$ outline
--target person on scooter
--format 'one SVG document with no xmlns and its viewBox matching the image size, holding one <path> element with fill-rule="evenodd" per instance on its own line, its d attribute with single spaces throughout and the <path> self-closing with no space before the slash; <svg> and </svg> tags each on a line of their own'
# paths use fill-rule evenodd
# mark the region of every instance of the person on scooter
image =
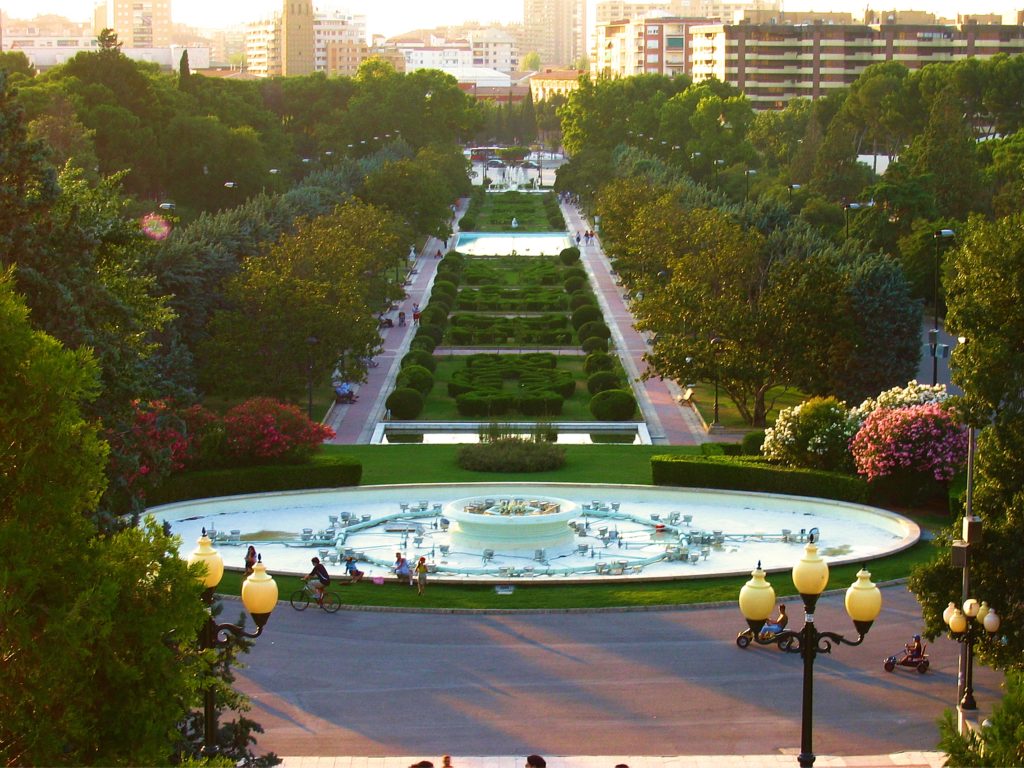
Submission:
<svg viewBox="0 0 1024 768">
<path fill-rule="evenodd" d="M 905 648 L 909 658 L 912 660 L 919 660 L 923 655 L 923 647 L 920 634 L 915 634 L 911 642 L 906 644 Z"/>
<path fill-rule="evenodd" d="M 778 634 L 788 625 L 788 616 L 785 604 L 778 604 L 779 614 L 776 619 L 765 624 L 761 631 L 762 636 Z"/>
</svg>

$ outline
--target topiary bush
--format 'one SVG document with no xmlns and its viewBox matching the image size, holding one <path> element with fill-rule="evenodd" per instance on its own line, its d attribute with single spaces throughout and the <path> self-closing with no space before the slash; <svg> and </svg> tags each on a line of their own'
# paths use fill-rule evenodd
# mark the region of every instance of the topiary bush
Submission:
<svg viewBox="0 0 1024 768">
<path fill-rule="evenodd" d="M 614 358 L 609 354 L 602 352 L 594 352 L 586 356 L 584 363 L 584 371 L 589 375 L 601 371 L 610 371 L 614 369 L 615 363 Z"/>
<path fill-rule="evenodd" d="M 631 392 L 619 389 L 603 391 L 592 397 L 589 406 L 591 414 L 597 419 L 603 421 L 628 421 L 633 419 L 637 409 L 637 404 Z"/>
<path fill-rule="evenodd" d="M 597 306 L 594 298 L 592 294 L 585 290 L 581 290 L 571 294 L 569 298 L 569 306 L 571 311 L 574 311 L 583 306 L 590 305 Z"/>
<path fill-rule="evenodd" d="M 573 277 L 579 277 L 586 280 L 588 276 L 585 270 L 581 267 L 574 267 L 563 270 L 562 275 L 563 280 Z"/>
<path fill-rule="evenodd" d="M 401 360 L 400 367 L 403 369 L 411 365 L 417 365 L 425 368 L 432 373 L 435 372 L 437 365 L 437 360 L 429 353 L 421 349 L 411 349 Z"/>
<path fill-rule="evenodd" d="M 620 389 L 622 385 L 622 381 L 618 374 L 611 370 L 600 370 L 588 376 L 587 383 L 587 388 L 590 394 L 594 395 L 607 390 Z"/>
<path fill-rule="evenodd" d="M 817 397 L 791 408 L 781 409 L 774 426 L 766 429 L 762 450 L 766 458 L 789 466 L 828 470 L 851 470 L 853 465 L 848 446 L 857 429 L 857 422 L 846 405 L 834 397 L 824 398 Z"/>
<path fill-rule="evenodd" d="M 424 403 L 423 397 L 417 389 L 407 388 L 400 388 L 394 390 L 388 397 L 386 401 L 386 407 L 390 410 L 392 418 L 403 420 L 415 419 L 422 411 Z"/>
<path fill-rule="evenodd" d="M 601 321 L 592 321 L 580 327 L 577 331 L 577 335 L 581 343 L 587 339 L 594 337 L 601 338 L 606 340 L 610 339 L 611 333 L 610 329 Z"/>
<path fill-rule="evenodd" d="M 760 455 L 765 437 L 765 432 L 762 430 L 755 430 L 744 435 L 741 442 L 741 453 L 744 455 Z"/>
<path fill-rule="evenodd" d="M 421 325 L 444 327 L 447 323 L 448 319 L 448 310 L 442 306 L 443 302 L 434 302 L 432 301 L 428 307 L 421 312 L 420 321 Z"/>
<path fill-rule="evenodd" d="M 429 354 L 433 352 L 437 345 L 437 343 L 431 336 L 427 335 L 417 334 L 410 343 L 410 351 L 415 350 L 422 350 Z"/>
<path fill-rule="evenodd" d="M 433 388 L 434 382 L 434 378 L 432 372 L 427 368 L 423 366 L 414 364 L 402 368 L 399 373 L 396 379 L 396 388 L 411 388 L 416 390 L 425 398 Z"/>
<path fill-rule="evenodd" d="M 435 324 L 421 322 L 417 333 L 417 337 L 424 336 L 432 339 L 435 345 L 439 344 L 444 334 L 444 328 Z"/>
<path fill-rule="evenodd" d="M 582 341 L 581 345 L 580 345 L 584 352 L 588 353 L 599 352 L 607 352 L 609 347 L 609 340 L 595 336 L 593 336 Z"/>
<path fill-rule="evenodd" d="M 564 265 L 571 266 L 580 262 L 580 252 L 579 248 L 575 246 L 571 246 L 562 250 L 559 254 L 559 260 Z"/>
<path fill-rule="evenodd" d="M 576 276 L 565 279 L 563 283 L 563 287 L 566 292 L 570 294 L 581 290 L 586 286 L 586 279 Z"/>
<path fill-rule="evenodd" d="M 571 316 L 571 323 L 574 329 L 578 330 L 585 324 L 589 322 L 603 320 L 603 314 L 597 305 L 589 304 L 582 306 L 574 311 Z"/>
</svg>

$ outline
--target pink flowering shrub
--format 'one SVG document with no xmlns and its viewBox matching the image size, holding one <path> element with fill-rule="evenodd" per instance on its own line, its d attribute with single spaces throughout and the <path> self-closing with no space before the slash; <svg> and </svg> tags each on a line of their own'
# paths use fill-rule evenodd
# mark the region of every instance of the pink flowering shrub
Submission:
<svg viewBox="0 0 1024 768">
<path fill-rule="evenodd" d="M 280 461 L 302 462 L 306 460 L 320 447 L 324 440 L 334 436 L 334 430 L 312 421 L 294 405 L 287 404 L 268 398 L 253 398 L 231 409 L 223 419 L 227 452 L 236 459 L 261 463 Z"/>
<path fill-rule="evenodd" d="M 941 482 L 949 481 L 964 464 L 967 452 L 967 432 L 950 413 L 933 403 L 896 409 L 880 408 L 870 413 L 850 444 L 857 471 L 872 481 L 899 473 L 909 472 L 927 475 Z"/>
</svg>

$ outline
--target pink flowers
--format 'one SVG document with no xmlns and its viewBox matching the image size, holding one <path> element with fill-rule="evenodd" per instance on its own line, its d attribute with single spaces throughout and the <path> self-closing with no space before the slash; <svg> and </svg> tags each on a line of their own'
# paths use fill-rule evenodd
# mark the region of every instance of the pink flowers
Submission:
<svg viewBox="0 0 1024 768">
<path fill-rule="evenodd" d="M 869 415 L 851 442 L 850 447 L 858 473 L 866 475 L 869 481 L 904 470 L 929 474 L 939 481 L 949 481 L 965 462 L 967 450 L 967 432 L 950 413 L 933 403 L 896 409 L 878 408 Z"/>
<path fill-rule="evenodd" d="M 238 458 L 245 458 L 259 462 L 267 462 L 276 460 L 302 461 L 308 458 L 324 440 L 334 436 L 334 431 L 328 427 L 311 421 L 296 406 L 282 403 L 269 398 L 253 398 L 231 409 L 223 419 L 228 452 Z"/>
</svg>

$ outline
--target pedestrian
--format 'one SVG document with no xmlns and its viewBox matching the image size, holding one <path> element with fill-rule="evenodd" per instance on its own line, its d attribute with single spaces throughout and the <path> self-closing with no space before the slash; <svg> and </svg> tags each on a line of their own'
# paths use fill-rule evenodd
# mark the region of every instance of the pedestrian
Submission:
<svg viewBox="0 0 1024 768">
<path fill-rule="evenodd" d="M 420 557 L 415 567 L 416 582 L 418 594 L 423 595 L 425 591 L 428 570 L 425 557 Z"/>
<path fill-rule="evenodd" d="M 535 754 L 527 755 L 526 762 L 527 768 L 546 768 L 546 761 L 542 756 Z"/>
<path fill-rule="evenodd" d="M 446 754 L 442 756 L 442 768 L 453 768 L 451 760 L 452 760 L 451 756 Z"/>
<path fill-rule="evenodd" d="M 254 546 L 250 545 L 245 556 L 245 569 L 244 574 L 246 577 L 252 574 L 254 570 L 254 567 L 257 561 L 257 554 Z"/>
<path fill-rule="evenodd" d="M 396 552 L 396 559 L 393 568 L 395 573 L 399 580 L 399 583 L 406 580 L 411 587 L 413 583 L 411 575 L 409 564 L 407 560 L 400 552 Z"/>
</svg>

